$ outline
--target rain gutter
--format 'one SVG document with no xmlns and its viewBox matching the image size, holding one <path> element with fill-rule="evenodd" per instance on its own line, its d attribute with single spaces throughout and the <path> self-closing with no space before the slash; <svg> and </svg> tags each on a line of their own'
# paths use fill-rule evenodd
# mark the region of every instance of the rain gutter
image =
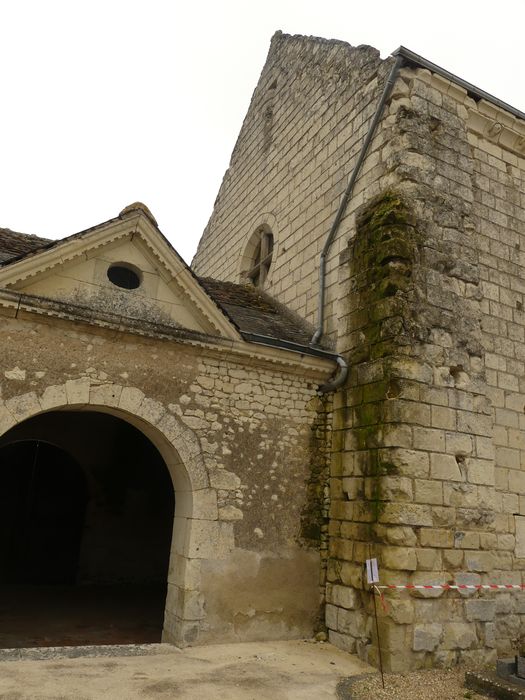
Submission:
<svg viewBox="0 0 525 700">
<path fill-rule="evenodd" d="M 340 355 L 318 347 L 313 347 L 310 345 L 304 345 L 263 335 L 246 332 L 241 332 L 242 337 L 249 342 L 291 351 L 304 355 L 314 356 L 333 361 L 337 363 L 337 374 L 318 388 L 321 393 L 327 393 L 333 391 L 343 384 L 346 380 L 348 370 L 348 366 L 345 360 Z"/>
</svg>

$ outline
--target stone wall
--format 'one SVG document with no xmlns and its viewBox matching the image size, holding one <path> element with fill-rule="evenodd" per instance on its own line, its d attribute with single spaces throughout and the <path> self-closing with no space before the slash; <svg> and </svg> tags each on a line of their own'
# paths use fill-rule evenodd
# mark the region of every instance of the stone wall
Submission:
<svg viewBox="0 0 525 700">
<path fill-rule="evenodd" d="M 370 555 L 379 557 L 382 583 L 522 583 L 522 563 L 519 543 L 521 467 L 519 417 L 525 405 L 520 390 L 520 313 L 519 231 L 523 217 L 523 170 L 518 170 L 517 136 L 505 135 L 507 148 L 495 148 L 486 134 L 495 128 L 480 115 L 495 115 L 492 107 L 474 102 L 464 91 L 424 71 L 404 70 L 383 126 L 391 134 L 381 154 L 385 169 L 383 197 L 364 208 L 357 220 L 355 236 L 340 260 L 341 291 L 339 317 L 344 321 L 340 344 L 347 352 L 353 368 L 347 389 L 336 397 L 329 576 L 327 622 L 333 641 L 377 663 L 377 649 L 370 596 L 362 582 L 362 562 Z M 385 613 L 380 606 L 380 639 L 387 665 L 392 670 L 467 662 L 481 663 L 493 660 L 496 652 L 509 654 L 521 631 L 521 594 L 430 590 L 390 595 Z M 517 129 L 517 121 L 501 113 L 499 119 Z"/>
<path fill-rule="evenodd" d="M 255 230 L 264 223 L 272 231 L 275 242 L 272 264 L 265 289 L 308 321 L 315 323 L 317 315 L 319 256 L 380 95 L 389 66 L 380 60 L 378 52 L 369 46 L 352 47 L 346 43 L 299 36 L 289 37 L 278 32 L 272 40 L 268 57 L 240 133 L 216 201 L 214 211 L 192 264 L 198 274 L 236 282 L 241 281 L 244 253 Z M 327 280 L 327 329 L 335 338 L 337 320 L 332 313 L 337 291 L 337 257 L 348 229 L 349 216 L 343 223 L 340 234 L 332 248 Z M 349 213 L 364 200 L 364 188 L 376 179 L 379 154 L 374 146 L 363 170 L 365 177 L 359 181 Z"/>
<path fill-rule="evenodd" d="M 382 583 L 522 583 L 525 560 L 524 391 L 525 345 L 524 310 L 525 126 L 522 120 L 427 70 L 403 67 L 373 141 L 328 262 L 327 331 L 352 366 L 347 386 L 334 396 L 330 526 L 326 620 L 332 642 L 377 663 L 377 651 L 371 598 L 363 579 L 363 561 L 371 555 L 379 558 Z M 210 220 L 194 262 L 199 272 L 237 281 L 245 245 L 259 223 L 270 223 L 277 242 L 267 290 L 312 322 L 317 298 L 318 256 L 376 105 L 389 65 L 368 47 L 351 48 L 343 43 L 277 35 L 274 40 Z M 508 655 L 523 632 L 524 607 L 519 593 L 433 591 L 389 593 L 386 613 L 380 605 L 380 640 L 387 667 L 394 669 L 491 661 L 496 653 Z M 227 236 L 231 246 L 228 257 L 221 255 Z"/>
<path fill-rule="evenodd" d="M 483 101 L 475 108 L 465 100 L 470 109 L 469 120 L 469 140 L 472 155 L 473 205 L 479 261 L 482 342 L 485 352 L 485 369 L 487 396 L 490 400 L 493 444 L 487 446 L 487 453 L 495 456 L 495 515 L 490 545 L 493 557 L 491 579 L 502 583 L 524 583 L 525 557 L 524 541 L 525 489 L 524 429 L 525 395 L 524 375 L 525 365 L 525 315 L 523 311 L 523 300 L 525 272 L 525 186 L 525 123 Z M 525 607 L 522 594 L 498 594 L 491 609 L 495 644 L 500 655 L 513 655 L 517 640 L 523 640 Z"/>
<path fill-rule="evenodd" d="M 118 416 L 138 427 L 160 451 L 175 484 L 176 505 L 166 609 L 165 638 L 179 643 L 300 637 L 314 633 L 319 617 L 319 576 L 322 533 L 325 523 L 319 519 L 318 494 L 324 495 L 322 480 L 326 477 L 325 443 L 316 439 L 325 411 L 315 394 L 324 370 L 307 375 L 296 354 L 275 351 L 272 360 L 257 359 L 256 347 L 238 355 L 223 344 L 185 343 L 159 338 L 148 338 L 20 312 L 17 318 L 0 317 L 3 346 L 0 368 L 0 436 L 32 416 L 52 410 L 98 410 Z M 304 521 L 319 525 L 319 530 L 304 528 Z M 329 375 L 331 363 L 326 363 L 325 375 Z"/>
</svg>

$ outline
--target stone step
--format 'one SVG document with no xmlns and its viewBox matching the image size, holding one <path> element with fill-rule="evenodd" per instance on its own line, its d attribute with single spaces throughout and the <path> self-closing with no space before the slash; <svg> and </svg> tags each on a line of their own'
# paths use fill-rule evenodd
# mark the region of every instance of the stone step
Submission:
<svg viewBox="0 0 525 700">
<path fill-rule="evenodd" d="M 525 700 L 525 687 L 514 683 L 514 679 L 521 680 L 516 676 L 503 680 L 494 673 L 485 671 L 481 672 L 468 671 L 465 675 L 465 686 L 470 689 L 489 696 L 498 700 Z"/>
</svg>

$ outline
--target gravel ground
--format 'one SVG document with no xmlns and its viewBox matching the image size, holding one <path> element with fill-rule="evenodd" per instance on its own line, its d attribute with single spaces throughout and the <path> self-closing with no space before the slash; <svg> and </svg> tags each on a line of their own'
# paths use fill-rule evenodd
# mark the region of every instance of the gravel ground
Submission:
<svg viewBox="0 0 525 700">
<path fill-rule="evenodd" d="M 414 672 L 406 675 L 390 674 L 385 674 L 385 689 L 382 688 L 381 678 L 379 674 L 358 681 L 351 686 L 351 700 L 460 700 L 464 699 L 475 700 L 487 700 L 486 696 L 481 695 L 464 687 L 464 670 L 431 670 Z"/>
</svg>

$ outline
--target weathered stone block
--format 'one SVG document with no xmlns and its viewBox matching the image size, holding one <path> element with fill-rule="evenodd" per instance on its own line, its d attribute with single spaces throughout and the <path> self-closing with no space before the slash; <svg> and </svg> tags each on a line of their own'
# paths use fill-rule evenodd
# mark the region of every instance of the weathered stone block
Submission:
<svg viewBox="0 0 525 700">
<path fill-rule="evenodd" d="M 354 558 L 354 542 L 345 539 L 337 538 L 333 538 L 330 542 L 330 546 L 329 550 L 331 556 L 337 559 L 352 561 Z M 355 544 L 358 546 L 359 542 Z"/>
<path fill-rule="evenodd" d="M 412 433 L 411 427 L 407 425 L 395 424 L 386 424 L 383 429 L 382 445 L 386 447 L 395 447 L 410 448 L 413 446 Z"/>
<path fill-rule="evenodd" d="M 200 452 L 200 448 L 197 443 L 197 439 L 184 427 L 178 418 L 167 412 L 166 412 L 158 422 L 157 427 L 172 444 L 179 450 L 184 446 L 186 453 L 192 451 L 196 454 Z M 194 445 L 191 444 L 193 441 Z"/>
<path fill-rule="evenodd" d="M 432 377 L 432 370 L 430 366 L 421 362 L 409 359 L 395 359 L 392 363 L 391 368 L 392 376 L 416 380 L 425 384 L 430 384 Z"/>
<path fill-rule="evenodd" d="M 430 473 L 432 478 L 450 481 L 465 481 L 457 461 L 454 456 L 447 454 L 430 454 Z"/>
<path fill-rule="evenodd" d="M 495 469 L 493 461 L 469 458 L 466 459 L 466 460 L 467 478 L 470 483 L 493 486 L 495 482 Z"/>
<path fill-rule="evenodd" d="M 469 649 L 473 647 L 477 644 L 477 637 L 474 624 L 462 623 L 454 622 L 456 623 L 445 623 L 444 628 L 443 649 Z"/>
<path fill-rule="evenodd" d="M 412 590 L 410 593 L 412 597 L 419 598 L 430 599 L 443 597 L 445 591 L 441 586 L 450 579 L 450 574 L 445 571 L 436 571 L 432 572 L 422 571 L 417 571 L 411 575 L 411 583 L 418 585 L 433 585 L 438 586 L 437 588 Z"/>
<path fill-rule="evenodd" d="M 395 467 L 398 472 L 405 476 L 423 478 L 427 477 L 429 473 L 429 456 L 427 452 L 406 449 L 402 448 L 391 448 L 389 449 L 383 449 L 379 450 L 378 455 L 381 463 Z"/>
<path fill-rule="evenodd" d="M 348 610 L 341 608 L 337 608 L 338 612 L 337 619 L 337 630 L 341 633 L 349 634 L 356 638 L 363 637 L 366 635 L 368 617 L 366 613 L 362 611 Z"/>
<path fill-rule="evenodd" d="M 461 433 L 450 432 L 446 432 L 445 436 L 446 446 L 446 452 L 450 455 L 458 454 L 463 455 L 469 455 L 473 452 L 474 446 L 474 442 L 472 436 Z"/>
<path fill-rule="evenodd" d="M 438 668 L 443 668 L 448 669 L 453 667 L 456 663 L 456 651 L 448 651 L 441 649 L 439 649 L 434 652 L 433 657 L 433 667 Z"/>
<path fill-rule="evenodd" d="M 496 625 L 496 633 L 498 638 L 505 638 L 510 640 L 518 638 L 520 627 L 520 618 L 518 615 L 510 614 L 501 616 L 497 616 L 495 623 Z"/>
<path fill-rule="evenodd" d="M 494 566 L 494 558 L 492 552 L 474 552 L 468 551 L 465 556 L 465 562 L 468 569 L 472 571 L 486 572 L 492 570 Z"/>
<path fill-rule="evenodd" d="M 379 491 L 381 500 L 404 501 L 413 501 L 413 493 L 412 480 L 406 477 L 392 476 L 382 476 L 379 480 Z M 371 484 L 372 488 L 374 488 L 375 484 Z M 372 494 L 367 496 L 371 498 Z M 378 481 L 375 479 L 371 481 Z"/>
<path fill-rule="evenodd" d="M 417 567 L 417 560 L 415 552 L 413 549 L 405 547 L 395 547 L 383 546 L 381 549 L 381 562 L 384 567 L 389 569 L 406 570 L 414 571 Z"/>
<path fill-rule="evenodd" d="M 444 565 L 453 570 L 460 568 L 462 566 L 464 555 L 461 550 L 452 550 L 448 549 L 443 551 L 443 559 Z"/>
<path fill-rule="evenodd" d="M 66 406 L 68 402 L 65 385 L 55 385 L 46 387 L 40 400 L 41 405 L 43 410 L 49 410 L 54 408 Z"/>
<path fill-rule="evenodd" d="M 515 553 L 516 557 L 521 558 L 525 558 L 525 517 L 515 516 L 514 520 L 515 524 Z"/>
<path fill-rule="evenodd" d="M 66 380 L 65 386 L 68 403 L 73 405 L 78 404 L 85 404 L 89 403 L 90 382 L 89 378 L 81 378 L 74 380 Z"/>
<path fill-rule="evenodd" d="M 493 533 L 485 533 L 481 532 L 479 535 L 479 541 L 481 549 L 493 550 L 494 549 L 503 549 L 514 550 L 514 537 L 511 535 L 504 535 L 498 536 Z"/>
<path fill-rule="evenodd" d="M 339 607 L 347 609 L 355 609 L 359 607 L 361 603 L 360 596 L 358 592 L 353 588 L 348 586 L 332 585 L 329 597 L 329 602 Z"/>
<path fill-rule="evenodd" d="M 6 409 L 4 405 L 0 405 L 0 435 L 1 435 L 12 427 L 16 423 L 15 419 L 11 413 L 11 412 Z"/>
<path fill-rule="evenodd" d="M 217 520 L 218 516 L 217 503 L 217 495 L 215 489 L 200 489 L 193 492 L 192 498 L 177 498 L 177 517 L 194 518 L 201 520 Z"/>
<path fill-rule="evenodd" d="M 432 516 L 430 507 L 426 505 L 387 503 L 380 515 L 379 522 L 384 523 L 413 525 L 416 526 L 432 526 Z"/>
<path fill-rule="evenodd" d="M 187 549 L 187 556 L 191 558 L 210 559 L 221 559 L 225 558 L 234 545 L 233 536 L 233 523 L 223 522 L 215 520 L 199 520 L 193 519 L 190 528 Z"/>
<path fill-rule="evenodd" d="M 495 649 L 481 649 L 462 650 L 459 654 L 459 660 L 461 664 L 472 667 L 479 667 L 494 668 L 497 660 L 497 653 Z"/>
<path fill-rule="evenodd" d="M 418 570 L 427 571 L 434 571 L 442 569 L 442 559 L 440 550 L 433 549 L 429 548 L 430 549 L 416 549 L 417 565 Z"/>
<path fill-rule="evenodd" d="M 354 503 L 347 501 L 335 501 L 331 503 L 330 510 L 330 517 L 340 520 L 347 520 L 352 521 L 354 514 Z"/>
<path fill-rule="evenodd" d="M 165 413 L 166 411 L 165 407 L 159 402 L 149 398 L 144 398 L 136 411 L 136 414 L 152 425 L 157 425 Z"/>
<path fill-rule="evenodd" d="M 28 393 L 8 399 L 5 403 L 5 407 L 9 412 L 17 421 L 21 421 L 25 419 L 41 412 L 41 405 L 35 392 L 28 392 Z"/>
<path fill-rule="evenodd" d="M 494 648 L 497 646 L 496 641 L 496 627 L 494 623 L 488 623 L 484 625 L 485 641 L 485 646 L 492 648 Z"/>
<path fill-rule="evenodd" d="M 445 434 L 442 430 L 431 428 L 425 428 L 417 426 L 413 429 L 414 448 L 429 451 L 435 450 L 444 451 L 445 449 Z"/>
<path fill-rule="evenodd" d="M 89 400 L 90 404 L 94 406 L 118 406 L 122 387 L 118 385 L 108 384 L 93 386 L 90 387 Z"/>
<path fill-rule="evenodd" d="M 144 393 L 140 389 L 133 387 L 123 387 L 119 400 L 119 408 L 120 408 L 130 413 L 136 413 L 144 397 Z"/>
<path fill-rule="evenodd" d="M 475 586 L 481 584 L 481 576 L 478 574 L 470 572 L 458 571 L 455 576 L 455 583 L 458 585 L 464 585 Z M 459 589 L 459 593 L 461 597 L 466 598 L 474 597 L 478 595 L 476 589 L 468 588 L 463 589 Z"/>
<path fill-rule="evenodd" d="M 450 548 L 454 546 L 454 534 L 452 531 L 443 529 L 422 528 L 420 532 L 420 542 L 422 547 L 427 547 Z"/>
<path fill-rule="evenodd" d="M 470 621 L 490 622 L 493 621 L 495 614 L 495 601 L 478 599 L 479 600 L 467 600 L 465 603 L 466 618 Z"/>
<path fill-rule="evenodd" d="M 464 411 L 458 411 L 457 418 L 458 431 L 473 435 L 487 436 L 491 434 L 492 428 L 492 416 L 482 415 L 481 414 Z"/>
<path fill-rule="evenodd" d="M 443 502 L 443 491 L 442 484 L 436 481 L 415 479 L 414 481 L 415 491 L 415 495 L 414 499 L 417 503 L 441 505 Z"/>
<path fill-rule="evenodd" d="M 454 525 L 456 521 L 456 508 L 448 506 L 444 507 L 436 506 L 432 506 L 432 513 L 433 523 L 434 527 L 450 527 Z"/>
<path fill-rule="evenodd" d="M 401 526 L 388 526 L 384 528 L 384 537 L 388 543 L 393 545 L 413 547 L 417 544 L 417 537 L 414 531 L 411 527 Z"/>
<path fill-rule="evenodd" d="M 337 630 L 338 628 L 337 622 L 338 608 L 336 605 L 330 604 L 325 605 L 325 622 L 327 627 L 331 630 Z"/>
<path fill-rule="evenodd" d="M 395 622 L 399 624 L 410 624 L 414 622 L 415 615 L 414 612 L 414 606 L 412 600 L 402 599 L 388 599 L 388 614 L 392 619 Z"/>
<path fill-rule="evenodd" d="M 342 562 L 340 570 L 340 578 L 343 584 L 354 587 L 358 589 L 361 589 L 363 585 L 363 566 L 354 563 L 346 562 Z"/>
<path fill-rule="evenodd" d="M 454 543 L 455 547 L 465 549 L 469 549 L 476 550 L 480 548 L 480 533 L 476 532 L 468 532 L 457 530 L 454 533 Z"/>
<path fill-rule="evenodd" d="M 412 647 L 414 651 L 434 651 L 439 644 L 440 643 L 443 631 L 443 624 L 432 623 L 430 624 L 418 624 L 414 625 L 413 638 L 413 642 Z"/>
<path fill-rule="evenodd" d="M 209 470 L 209 474 L 210 486 L 213 488 L 223 490 L 237 490 L 241 484 L 240 478 L 235 474 L 224 469 L 215 469 L 213 470 Z"/>
</svg>

